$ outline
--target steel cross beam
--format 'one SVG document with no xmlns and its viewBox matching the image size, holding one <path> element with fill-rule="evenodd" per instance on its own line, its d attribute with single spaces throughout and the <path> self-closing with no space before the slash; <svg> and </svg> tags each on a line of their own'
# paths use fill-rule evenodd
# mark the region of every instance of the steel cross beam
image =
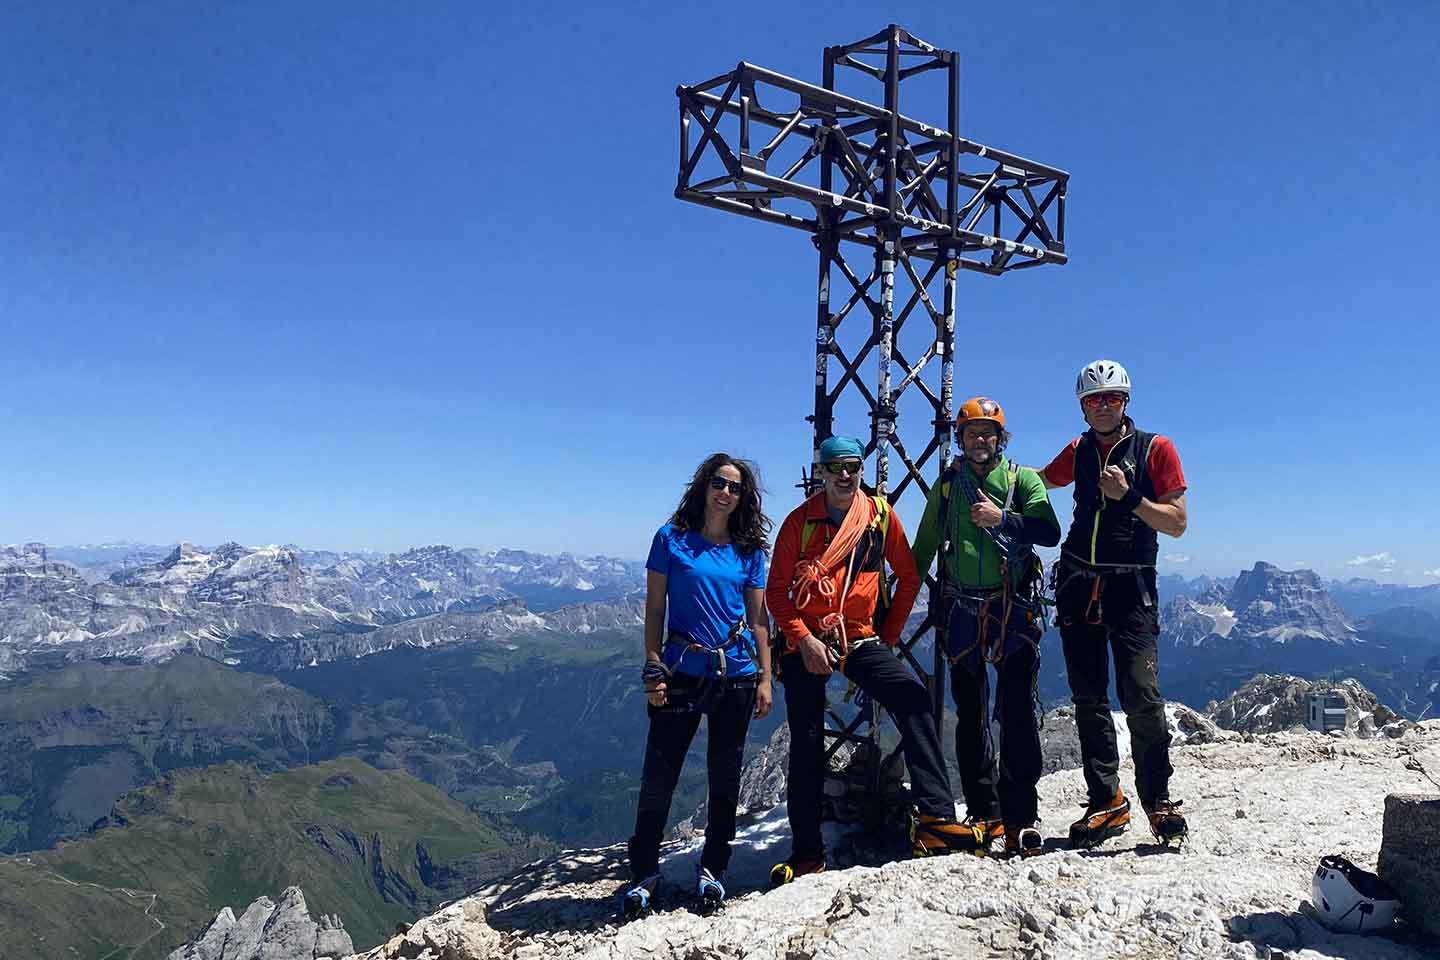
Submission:
<svg viewBox="0 0 1440 960">
<path fill-rule="evenodd" d="M 680 123 L 677 198 L 808 232 L 820 253 L 816 318 L 812 464 L 801 485 L 810 493 L 818 487 L 818 445 L 833 433 L 837 402 L 852 395 L 862 401 L 872 422 L 866 456 L 875 455 L 874 488 L 895 503 L 912 484 L 925 495 L 950 463 L 957 276 L 963 269 L 993 276 L 1043 265 L 1067 263 L 1064 210 L 1068 173 L 959 136 L 959 55 L 933 47 L 893 23 L 869 38 L 824 50 L 822 85 L 816 86 L 743 61 L 731 71 L 699 84 L 677 87 Z M 943 719 L 945 664 L 936 579 L 925 571 L 931 595 L 926 617 L 897 649 L 930 690 L 937 728 Z M 935 70 L 943 73 L 947 117 L 943 127 L 913 119 L 899 109 L 902 83 Z M 843 743 L 877 739 L 879 718 L 874 706 L 846 720 L 833 705 L 827 708 L 827 760 Z M 854 70 L 883 87 L 880 106 L 839 92 L 836 81 L 839 68 Z M 912 447 L 903 442 L 895 428 L 903 399 L 927 418 Z M 930 671 L 921 664 L 923 639 L 934 636 Z M 871 263 L 847 259 L 846 251 L 865 247 Z M 866 379 L 866 365 L 874 358 L 873 389 Z M 868 326 L 856 331 L 855 315 L 870 317 Z M 874 771 L 877 801 L 881 768 Z M 914 348 L 901 344 L 906 329 Z"/>
</svg>

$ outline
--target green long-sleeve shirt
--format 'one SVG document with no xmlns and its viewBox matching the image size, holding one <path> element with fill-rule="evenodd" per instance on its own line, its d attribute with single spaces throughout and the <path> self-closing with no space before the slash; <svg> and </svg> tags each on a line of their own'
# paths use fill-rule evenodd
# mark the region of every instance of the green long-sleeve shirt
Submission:
<svg viewBox="0 0 1440 960">
<path fill-rule="evenodd" d="M 943 487 L 949 487 L 948 519 L 952 544 L 947 573 L 949 583 L 964 588 L 988 588 L 1001 586 L 1000 553 L 990 535 L 974 525 L 970 518 L 970 506 L 948 472 L 940 484 L 933 485 L 913 545 L 915 563 L 922 574 L 928 571 L 940 543 L 938 517 Z M 979 487 L 997 506 L 1004 507 L 1012 469 L 1016 475 L 1016 488 L 1002 532 L 1039 545 L 1052 546 L 1060 541 L 1060 527 L 1039 474 L 1031 468 L 1012 465 L 1002 455 Z M 975 477 L 974 468 L 968 462 L 957 459 L 955 468 L 969 470 Z"/>
</svg>

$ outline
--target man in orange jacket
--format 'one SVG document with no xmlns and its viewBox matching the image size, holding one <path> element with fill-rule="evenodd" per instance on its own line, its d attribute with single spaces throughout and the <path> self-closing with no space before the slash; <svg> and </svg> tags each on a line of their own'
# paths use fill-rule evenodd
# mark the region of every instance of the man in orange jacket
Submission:
<svg viewBox="0 0 1440 960">
<path fill-rule="evenodd" d="M 893 653 L 921 584 L 901 523 L 884 498 L 860 495 L 864 448 L 857 439 L 831 436 L 820 446 L 822 489 L 785 518 L 777 537 L 766 589 L 767 605 L 785 639 L 781 668 L 791 739 L 787 791 L 792 840 L 792 856 L 772 870 L 771 882 L 777 885 L 826 868 L 821 826 L 821 801 L 824 775 L 823 728 L 826 683 L 837 668 L 889 712 L 899 730 L 917 815 L 912 849 L 916 857 L 958 849 L 967 833 L 954 820 L 955 807 L 926 688 Z M 896 582 L 893 599 L 877 634 L 874 621 L 881 590 L 882 566 L 888 563 Z"/>
</svg>

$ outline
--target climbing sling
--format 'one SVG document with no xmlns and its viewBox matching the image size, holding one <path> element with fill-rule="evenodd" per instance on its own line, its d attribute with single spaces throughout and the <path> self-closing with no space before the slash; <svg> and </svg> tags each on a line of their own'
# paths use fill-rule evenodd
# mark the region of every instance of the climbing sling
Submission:
<svg viewBox="0 0 1440 960">
<path fill-rule="evenodd" d="M 849 652 L 849 639 L 845 631 L 843 615 L 844 605 L 854 578 L 858 549 L 866 533 L 872 530 L 878 531 L 882 547 L 888 537 L 891 509 L 888 499 L 880 495 L 854 496 L 846 516 L 820 556 L 798 561 L 791 586 L 791 595 L 798 606 L 806 605 L 813 594 L 828 599 L 837 596 L 832 574 L 841 561 L 845 562 L 845 576 L 834 611 L 821 618 L 819 639 L 834 650 L 842 665 Z M 882 558 L 879 573 L 879 587 L 874 624 L 882 624 L 889 607 L 888 583 Z M 798 555 L 803 558 L 818 524 L 815 520 L 807 520 L 802 527 Z M 773 665 L 779 680 L 783 636 L 778 628 L 772 627 Z"/>
<path fill-rule="evenodd" d="M 994 528 L 977 528 L 992 542 L 1000 557 L 1001 586 L 992 588 L 965 589 L 949 580 L 950 554 L 953 548 L 950 517 L 952 482 L 958 484 L 965 503 L 973 508 L 985 495 L 963 464 L 954 470 L 955 479 L 942 482 L 938 519 L 941 527 L 940 574 L 941 616 L 948 627 L 951 609 L 957 603 L 976 615 L 977 623 L 976 639 L 964 649 L 952 653 L 947 635 L 946 655 L 953 668 L 978 647 L 983 660 L 999 665 L 1004 656 L 1005 638 L 1014 608 L 1018 606 L 1029 622 L 1040 621 L 1037 635 L 1043 633 L 1043 591 L 1038 587 L 1043 581 L 1043 569 L 1038 556 L 1029 545 Z M 1007 464 L 1007 490 L 1001 511 L 1007 513 L 1014 508 L 1014 497 L 1018 482 L 1018 468 Z M 999 635 L 991 637 L 991 606 L 1000 603 Z M 1038 647 L 1038 639 L 1031 641 Z"/>
</svg>

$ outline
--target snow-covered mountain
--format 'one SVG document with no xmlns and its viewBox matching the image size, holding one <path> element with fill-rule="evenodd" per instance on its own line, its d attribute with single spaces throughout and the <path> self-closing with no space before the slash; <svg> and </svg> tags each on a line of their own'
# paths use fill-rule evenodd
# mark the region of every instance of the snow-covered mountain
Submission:
<svg viewBox="0 0 1440 960">
<path fill-rule="evenodd" d="M 91 583 L 73 566 L 55 561 L 42 543 L 0 547 L 0 670 L 13 671 L 33 662 L 122 656 L 158 661 L 184 649 L 225 660 L 258 656 L 283 668 L 333 656 L 354 656 L 399 645 L 456 642 L 475 636 L 492 638 L 545 627 L 545 621 L 527 608 L 522 598 L 538 592 L 542 611 L 580 597 L 604 602 L 554 611 L 557 627 L 582 632 L 634 624 L 635 608 L 623 598 L 644 582 L 640 563 L 603 557 L 549 556 L 510 550 L 485 552 L 434 545 L 389 555 L 308 553 L 291 546 L 246 547 L 231 542 L 207 549 L 183 542 L 152 562 L 120 565 L 106 580 Z M 306 656 L 291 663 L 279 650 L 305 648 Z"/>
</svg>

